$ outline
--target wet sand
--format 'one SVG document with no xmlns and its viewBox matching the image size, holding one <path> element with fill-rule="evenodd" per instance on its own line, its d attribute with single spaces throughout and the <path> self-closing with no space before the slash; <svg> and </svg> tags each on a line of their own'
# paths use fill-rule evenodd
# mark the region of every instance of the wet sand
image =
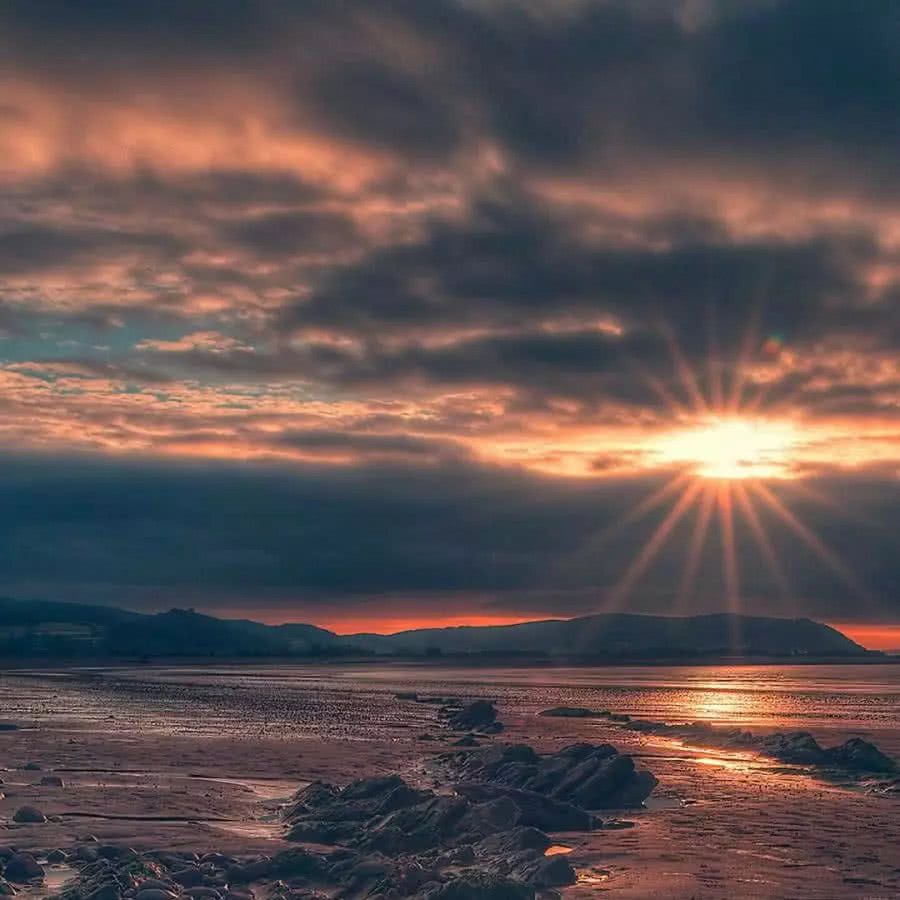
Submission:
<svg viewBox="0 0 900 900">
<path fill-rule="evenodd" d="M 280 804 L 301 784 L 318 779 L 341 784 L 363 776 L 396 772 L 417 786 L 434 787 L 429 758 L 448 749 L 449 737 L 439 726 L 436 705 L 394 700 L 396 684 L 390 680 L 353 688 L 317 667 L 302 695 L 303 716 L 285 696 L 253 700 L 253 689 L 197 688 L 155 673 L 131 673 L 132 685 L 102 685 L 103 678 L 70 680 L 3 678 L 0 691 L 24 728 L 0 733 L 3 787 L 0 815 L 7 823 L 0 842 L 37 850 L 70 847 L 88 834 L 143 850 L 164 848 L 231 853 L 270 852 L 285 847 L 277 817 Z M 800 767 L 780 766 L 752 755 L 685 747 L 658 737 L 633 733 L 604 721 L 539 717 L 537 707 L 548 703 L 548 691 L 516 693 L 498 685 L 462 686 L 469 695 L 494 695 L 507 730 L 492 741 L 529 743 L 540 751 L 552 751 L 577 741 L 608 742 L 638 757 L 660 779 L 649 809 L 614 814 L 637 824 L 634 828 L 555 836 L 578 873 L 578 884 L 563 890 L 564 897 L 681 898 L 871 898 L 900 896 L 900 800 L 827 783 Z M 22 826 L 11 822 L 14 809 L 29 803 L 62 821 Z M 897 735 L 881 723 L 877 743 L 896 755 Z M 811 729 L 818 739 L 843 738 L 849 733 L 842 726 Z M 179 716 L 173 696 L 194 711 L 194 722 Z M 65 787 L 40 786 L 41 776 L 61 775 Z M 30 762 L 40 765 L 40 771 L 19 768 Z M 571 699 L 572 692 L 556 692 L 557 699 Z"/>
</svg>

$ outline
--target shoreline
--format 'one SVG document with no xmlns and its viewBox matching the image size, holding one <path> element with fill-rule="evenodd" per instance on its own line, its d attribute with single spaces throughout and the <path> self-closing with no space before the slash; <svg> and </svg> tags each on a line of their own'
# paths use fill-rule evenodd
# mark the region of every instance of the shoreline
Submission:
<svg viewBox="0 0 900 900">
<path fill-rule="evenodd" d="M 146 669 L 157 667 L 182 666 L 274 667 L 285 666 L 305 666 L 326 668 L 336 666 L 380 666 L 387 665 L 443 668 L 543 668 L 674 667 L 787 666 L 856 665 L 900 665 L 900 655 L 845 656 L 736 656 L 643 658 L 639 657 L 557 657 L 514 655 L 448 655 L 441 656 L 338 656 L 324 657 L 294 656 L 265 657 L 247 656 L 167 656 L 138 659 L 134 657 L 95 657 L 76 659 L 46 657 L 0 661 L 0 676 L 51 669 L 61 671 L 123 668 Z"/>
</svg>

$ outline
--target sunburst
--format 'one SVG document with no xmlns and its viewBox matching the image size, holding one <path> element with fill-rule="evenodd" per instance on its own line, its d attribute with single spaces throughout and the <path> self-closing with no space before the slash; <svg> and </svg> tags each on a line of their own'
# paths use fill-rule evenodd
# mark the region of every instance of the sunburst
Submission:
<svg viewBox="0 0 900 900">
<path fill-rule="evenodd" d="M 713 330 L 710 334 L 707 366 L 708 396 L 703 392 L 699 379 L 680 348 L 674 332 L 665 325 L 662 329 L 686 403 L 655 376 L 639 371 L 640 376 L 680 420 L 694 422 L 653 439 L 644 449 L 649 464 L 679 469 L 676 476 L 633 508 L 628 514 L 600 536 L 602 540 L 655 509 L 669 505 L 657 527 L 626 568 L 607 596 L 607 608 L 621 608 L 684 517 L 697 510 L 672 611 L 679 615 L 688 608 L 712 525 L 717 521 L 722 552 L 721 568 L 725 602 L 729 611 L 737 613 L 742 610 L 740 569 L 735 534 L 736 519 L 741 516 L 784 602 L 796 613 L 793 589 L 760 512 L 761 507 L 796 535 L 857 597 L 869 599 L 869 592 L 834 550 L 828 546 L 769 485 L 780 481 L 824 504 L 834 505 L 827 497 L 800 484 L 794 467 L 797 449 L 802 443 L 802 432 L 789 417 L 779 416 L 781 405 L 767 416 L 764 407 L 765 387 L 745 398 L 748 364 L 758 340 L 756 319 L 748 327 L 730 385 L 724 385 Z"/>
</svg>

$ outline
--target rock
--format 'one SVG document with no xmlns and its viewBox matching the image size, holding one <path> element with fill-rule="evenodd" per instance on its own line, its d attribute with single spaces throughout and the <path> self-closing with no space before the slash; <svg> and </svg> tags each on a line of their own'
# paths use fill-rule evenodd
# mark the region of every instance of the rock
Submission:
<svg viewBox="0 0 900 900">
<path fill-rule="evenodd" d="M 36 879 L 41 879 L 44 875 L 44 870 L 30 853 L 22 852 L 13 855 L 7 862 L 3 874 L 7 881 L 23 883 Z"/>
<path fill-rule="evenodd" d="M 148 878 L 141 880 L 138 886 L 138 891 L 151 890 L 157 890 L 171 893 L 175 890 L 171 884 L 160 879 L 154 878 Z"/>
<path fill-rule="evenodd" d="M 68 858 L 68 854 L 61 849 L 52 849 L 47 854 L 47 859 L 48 863 L 57 864 L 66 862 Z"/>
<path fill-rule="evenodd" d="M 206 886 L 195 886 L 186 889 L 185 894 L 195 900 L 221 900 L 222 895 L 219 890 Z"/>
<path fill-rule="evenodd" d="M 451 713 L 448 718 L 448 724 L 453 730 L 470 731 L 482 730 L 490 726 L 496 721 L 497 711 L 492 702 L 484 700 L 476 700 L 459 710 Z"/>
<path fill-rule="evenodd" d="M 538 713 L 539 716 L 546 717 L 579 718 L 598 717 L 608 715 L 600 712 L 596 712 L 587 708 L 579 707 L 556 707 L 544 710 Z"/>
<path fill-rule="evenodd" d="M 809 732 L 782 733 L 778 732 L 761 739 L 760 748 L 767 754 L 783 762 L 791 764 L 805 764 L 820 765 L 826 761 L 825 753 Z"/>
<path fill-rule="evenodd" d="M 17 892 L 16 890 L 9 882 L 2 878 L 0 878 L 0 896 L 14 896 Z"/>
<path fill-rule="evenodd" d="M 258 880 L 269 876 L 272 871 L 272 860 L 267 857 L 263 857 L 257 859 L 233 865 L 229 867 L 226 874 L 229 881 L 243 882 L 246 883 Z"/>
<path fill-rule="evenodd" d="M 616 830 L 629 829 L 635 827 L 636 823 L 633 821 L 617 819 L 609 819 L 599 826 L 606 830 Z"/>
<path fill-rule="evenodd" d="M 564 855 L 556 855 L 548 857 L 541 855 L 527 855 L 514 862 L 510 875 L 517 879 L 532 884 L 539 889 L 570 885 L 576 883 L 576 874 L 573 868 Z"/>
<path fill-rule="evenodd" d="M 382 796 L 389 791 L 401 786 L 407 785 L 399 775 L 389 775 L 387 776 L 378 776 L 359 779 L 346 786 L 340 793 L 340 799 L 345 800 L 360 800 L 369 799 L 376 796 Z"/>
<path fill-rule="evenodd" d="M 11 731 L 18 730 L 19 725 L 10 721 L 0 721 L 0 731 Z"/>
<path fill-rule="evenodd" d="M 880 773 L 893 773 L 898 769 L 895 761 L 883 754 L 875 745 L 860 738 L 853 738 L 839 746 L 831 748 L 825 751 L 829 762 L 853 771 Z"/>
<path fill-rule="evenodd" d="M 418 696 L 416 692 L 399 692 L 394 695 L 396 700 L 413 701 L 418 701 Z"/>
<path fill-rule="evenodd" d="M 168 890 L 157 888 L 142 888 L 136 893 L 136 900 L 173 900 L 177 895 L 173 892 Z"/>
<path fill-rule="evenodd" d="M 64 787 L 64 783 L 61 777 L 53 775 L 42 776 L 39 782 L 40 786 L 58 787 L 60 788 Z"/>
<path fill-rule="evenodd" d="M 120 900 L 122 894 L 120 889 L 115 882 L 107 882 L 100 885 L 85 895 L 85 900 Z"/>
<path fill-rule="evenodd" d="M 481 840 L 473 849 L 475 856 L 482 856 L 511 855 L 526 850 L 532 850 L 543 854 L 552 843 L 551 838 L 544 832 L 536 828 L 527 826 L 521 826 L 504 832 L 491 835 Z"/>
<path fill-rule="evenodd" d="M 466 873 L 428 892 L 423 891 L 421 895 L 429 900 L 534 900 L 535 894 L 534 887 L 511 879 L 488 873 L 474 871 Z"/>
<path fill-rule="evenodd" d="M 318 875 L 323 872 L 324 866 L 321 857 L 313 854 L 302 848 L 292 848 L 278 853 L 271 859 L 271 867 L 274 874 L 283 877 L 291 877 L 301 875 Z"/>
<path fill-rule="evenodd" d="M 45 823 L 47 820 L 46 816 L 39 810 L 32 806 L 22 806 L 16 810 L 13 816 L 13 821 L 19 823 Z"/>
<path fill-rule="evenodd" d="M 468 747 L 479 747 L 480 744 L 471 733 L 464 736 L 453 743 L 453 746 Z"/>
<path fill-rule="evenodd" d="M 591 828 L 592 819 L 589 813 L 569 803 L 559 801 L 535 792 L 483 783 L 464 783 L 456 785 L 456 792 L 474 802 L 478 802 L 505 796 L 512 800 L 520 810 L 518 824 L 548 831 L 585 831 Z"/>
<path fill-rule="evenodd" d="M 37 771 L 41 770 L 41 766 L 35 762 L 28 762 L 21 768 L 25 771 Z"/>
<path fill-rule="evenodd" d="M 504 726 L 502 722 L 496 721 L 485 726 L 478 731 L 478 735 L 491 735 L 500 733 L 504 730 Z"/>
<path fill-rule="evenodd" d="M 517 789 L 540 795 L 549 796 L 587 810 L 592 809 L 638 807 L 658 783 L 649 772 L 637 771 L 630 756 L 618 754 L 616 748 L 610 745 L 576 744 L 550 755 L 538 756 L 528 745 L 515 745 L 504 748 L 494 747 L 475 753 L 447 755 L 440 758 L 457 767 L 467 783 L 483 782 Z M 546 827 L 538 822 L 531 822 L 538 827 Z"/>
<path fill-rule="evenodd" d="M 0 861 L 5 861 L 11 858 L 15 855 L 16 851 L 14 848 L 4 845 L 0 845 Z"/>
<path fill-rule="evenodd" d="M 173 880 L 184 887 L 191 887 L 200 885 L 203 881 L 203 874 L 199 868 L 195 867 L 186 867 L 170 873 Z"/>
<path fill-rule="evenodd" d="M 88 845 L 81 845 L 75 849 L 75 858 L 84 862 L 96 862 L 99 858 L 99 854 L 96 847 Z"/>
</svg>

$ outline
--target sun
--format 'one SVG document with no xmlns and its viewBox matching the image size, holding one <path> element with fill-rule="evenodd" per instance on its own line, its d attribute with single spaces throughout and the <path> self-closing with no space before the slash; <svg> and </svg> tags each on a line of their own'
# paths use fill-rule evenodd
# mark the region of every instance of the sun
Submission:
<svg viewBox="0 0 900 900">
<path fill-rule="evenodd" d="M 797 442 L 797 436 L 792 423 L 733 417 L 714 416 L 688 428 L 678 430 L 662 436 L 650 452 L 656 463 L 684 466 L 698 476 L 708 479 L 782 478 L 790 476 L 793 450 Z"/>
<path fill-rule="evenodd" d="M 637 366 L 637 373 L 668 407 L 677 426 L 649 437 L 634 448 L 651 469 L 675 470 L 675 475 L 587 544 L 592 553 L 598 545 L 656 510 L 666 510 L 651 534 L 628 563 L 617 582 L 607 589 L 607 610 L 620 610 L 680 523 L 692 518 L 679 584 L 673 586 L 673 613 L 682 615 L 700 587 L 698 577 L 709 532 L 718 522 L 723 592 L 726 608 L 735 614 L 742 608 L 737 523 L 743 523 L 743 535 L 751 537 L 784 603 L 794 605 L 794 591 L 781 564 L 779 548 L 768 533 L 768 521 L 776 520 L 809 548 L 861 601 L 868 602 L 872 595 L 834 551 L 790 507 L 782 495 L 789 490 L 832 505 L 831 501 L 803 483 L 800 459 L 812 436 L 789 415 L 784 418 L 785 398 L 764 405 L 770 384 L 756 385 L 751 397 L 746 395 L 748 369 L 754 346 L 758 346 L 755 326 L 750 325 L 732 369 L 731 384 L 723 384 L 723 367 L 711 337 L 706 386 L 683 354 L 674 331 L 661 322 L 662 333 L 668 344 L 681 392 L 669 388 L 656 377 Z M 734 649 L 742 648 L 740 633 L 733 634 Z"/>
</svg>

